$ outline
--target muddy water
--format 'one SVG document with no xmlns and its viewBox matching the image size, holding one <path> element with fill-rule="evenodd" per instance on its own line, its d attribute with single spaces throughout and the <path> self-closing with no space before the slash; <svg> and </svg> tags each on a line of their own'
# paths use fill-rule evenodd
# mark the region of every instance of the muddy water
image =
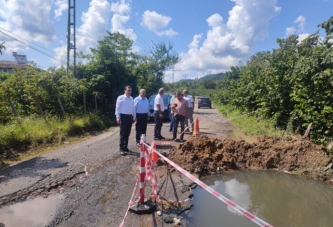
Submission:
<svg viewBox="0 0 333 227">
<path fill-rule="evenodd" d="M 245 172 L 239 172 L 229 173 L 217 176 L 211 176 L 203 179 L 203 181 L 239 205 L 276 227 L 333 227 L 333 187 L 318 181 L 303 178 L 283 173 L 268 171 L 247 171 Z M 250 227 L 258 226 L 231 209 L 227 207 L 220 201 L 201 188 L 196 188 L 194 192 L 195 199 L 193 200 L 194 204 L 187 219 L 191 226 L 195 226 L 199 227 L 204 226 L 225 226 Z"/>
<path fill-rule="evenodd" d="M 62 195 L 51 195 L 46 198 L 38 198 L 31 200 L 25 202 L 19 203 L 0 209 L 0 223 L 5 224 L 5 227 L 16 227 L 20 226 L 43 227 L 51 221 L 55 215 L 57 210 L 62 203 L 65 197 Z"/>
</svg>

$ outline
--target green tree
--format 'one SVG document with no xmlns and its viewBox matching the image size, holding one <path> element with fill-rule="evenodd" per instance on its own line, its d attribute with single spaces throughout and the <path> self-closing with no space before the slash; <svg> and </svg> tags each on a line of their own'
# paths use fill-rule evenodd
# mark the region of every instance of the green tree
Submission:
<svg viewBox="0 0 333 227">
<path fill-rule="evenodd" d="M 164 83 L 163 84 L 164 73 L 166 70 L 171 69 L 174 65 L 180 61 L 179 55 L 173 51 L 173 45 L 169 43 L 168 45 L 162 42 L 160 43 L 154 44 L 152 51 L 147 55 L 140 57 L 138 66 L 135 70 L 135 74 L 138 79 L 138 86 L 147 89 L 147 96 L 157 92 L 158 88 L 162 87 Z"/>
<path fill-rule="evenodd" d="M 2 56 L 2 50 L 5 50 L 6 49 L 4 45 L 4 41 L 3 43 L 0 43 L 0 53 Z"/>
</svg>

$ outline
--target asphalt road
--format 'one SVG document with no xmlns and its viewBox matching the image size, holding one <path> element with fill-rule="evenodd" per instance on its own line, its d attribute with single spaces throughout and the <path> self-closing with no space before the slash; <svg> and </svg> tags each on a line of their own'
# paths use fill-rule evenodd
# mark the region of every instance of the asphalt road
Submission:
<svg viewBox="0 0 333 227">
<path fill-rule="evenodd" d="M 0 210 L 9 209 L 9 205 L 39 197 L 45 197 L 55 194 L 64 194 L 64 200 L 62 204 L 56 211 L 54 218 L 50 220 L 49 226 L 119 226 L 127 208 L 138 173 L 139 150 L 134 143 L 135 129 L 133 124 L 129 148 L 135 152 L 131 155 L 120 156 L 118 148 L 119 140 L 119 129 L 117 128 L 105 133 L 92 137 L 81 142 L 69 145 L 40 156 L 0 170 Z M 195 117 L 199 117 L 200 123 L 200 132 L 211 137 L 226 138 L 231 132 L 230 128 L 223 117 L 214 109 L 195 109 Z M 159 225 L 150 217 L 143 217 L 130 214 L 124 226 L 150 226 Z M 164 121 L 162 135 L 168 139 L 173 137 L 168 131 L 169 123 Z M 151 142 L 153 138 L 153 123 L 148 125 L 147 136 L 147 142 Z M 36 214 L 26 218 L 35 220 L 36 226 L 39 222 L 40 217 Z M 5 226 L 11 226 L 2 220 L 0 215 L 0 223 L 4 222 Z M 186 134 L 184 140 L 191 134 Z M 166 145 L 165 150 L 171 147 Z M 14 215 L 13 218 L 22 218 Z M 38 206 L 37 203 L 30 206 Z"/>
</svg>

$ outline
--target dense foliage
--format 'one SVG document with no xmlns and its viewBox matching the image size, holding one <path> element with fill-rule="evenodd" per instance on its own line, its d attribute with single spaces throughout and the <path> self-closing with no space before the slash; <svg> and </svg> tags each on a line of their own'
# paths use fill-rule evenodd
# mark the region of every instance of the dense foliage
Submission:
<svg viewBox="0 0 333 227">
<path fill-rule="evenodd" d="M 133 41 L 118 33 L 112 33 L 108 32 L 104 39 L 98 42 L 97 48 L 91 48 L 91 54 L 87 55 L 80 54 L 80 57 L 85 58 L 85 64 L 81 63 L 77 65 L 76 75 L 62 67 L 58 69 L 52 68 L 45 70 L 38 69 L 34 64 L 22 70 L 16 70 L 13 74 L 5 73 L 0 73 L 0 123 L 4 124 L 9 122 L 15 118 L 15 115 L 20 118 L 33 115 L 55 115 L 59 116 L 68 115 L 79 115 L 91 112 L 96 112 L 113 117 L 116 97 L 123 93 L 124 86 L 129 85 L 133 87 L 133 96 L 137 96 L 139 88 L 147 88 L 147 95 L 154 93 L 163 85 L 163 76 L 166 69 L 170 68 L 179 61 L 178 55 L 173 52 L 173 46 L 170 44 L 159 43 L 154 46 L 149 54 L 143 56 L 132 53 Z"/>
<path fill-rule="evenodd" d="M 251 57 L 245 67 L 232 67 L 230 71 L 226 73 L 221 81 L 217 83 L 216 88 L 218 91 L 213 95 L 213 99 L 220 104 L 225 105 L 230 104 L 246 112 L 257 111 L 258 116 L 269 118 L 273 119 L 276 126 L 286 129 L 299 130 L 304 130 L 312 122 L 312 137 L 319 142 L 325 143 L 333 137 L 333 41 L 332 37 L 333 31 L 333 16 L 331 19 L 319 25 L 326 31 L 326 38 L 321 38 L 318 32 L 299 42 L 299 36 L 293 35 L 283 39 L 276 39 L 279 47 L 271 51 L 260 52 Z"/>
<path fill-rule="evenodd" d="M 97 48 L 91 48 L 90 54 L 86 55 L 79 53 L 84 63 L 78 63 L 75 76 L 73 70 L 62 67 L 44 70 L 40 69 L 33 63 L 21 70 L 16 70 L 12 73 L 0 73 L 0 162 L 4 150 L 15 147 L 60 141 L 69 136 L 78 135 L 89 131 L 105 129 L 113 123 L 116 98 L 122 94 L 126 85 L 132 86 L 133 90 L 132 96 L 138 95 L 138 89 L 147 88 L 147 96 L 157 92 L 159 87 L 163 86 L 164 71 L 170 68 L 179 61 L 178 55 L 174 53 L 172 44 L 157 43 L 153 46 L 151 52 L 146 55 L 138 55 L 133 52 L 133 41 L 118 33 L 107 32 L 105 38 L 98 42 Z M 0 52 L 6 47 L 0 42 Z"/>
</svg>

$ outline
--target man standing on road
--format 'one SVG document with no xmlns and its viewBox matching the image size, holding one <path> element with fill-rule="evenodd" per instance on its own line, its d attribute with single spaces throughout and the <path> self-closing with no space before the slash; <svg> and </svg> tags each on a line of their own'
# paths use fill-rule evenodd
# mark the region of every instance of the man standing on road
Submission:
<svg viewBox="0 0 333 227">
<path fill-rule="evenodd" d="M 124 95 L 121 95 L 117 98 L 115 116 L 116 114 L 116 120 L 117 122 L 120 126 L 120 154 L 125 156 L 125 152 L 131 152 L 128 148 L 128 141 L 130 133 L 131 133 L 131 128 L 134 121 L 135 123 L 134 106 L 134 102 L 132 97 L 131 96 L 132 90 L 131 86 L 126 86 L 124 91 Z"/>
<path fill-rule="evenodd" d="M 136 144 L 139 148 L 140 146 L 140 138 L 142 134 L 146 134 L 147 127 L 147 123 L 149 120 L 149 105 L 148 101 L 146 97 L 146 91 L 145 89 L 141 89 L 139 95 L 139 96 L 134 99 L 134 116 L 136 119 Z"/>
<path fill-rule="evenodd" d="M 177 90 L 176 95 L 176 96 L 172 103 L 171 107 L 173 111 L 174 115 L 174 120 L 173 135 L 173 139 L 171 140 L 176 140 L 177 136 L 177 133 L 179 122 L 181 126 L 181 130 L 182 134 L 180 136 L 180 142 L 183 142 L 184 134 L 184 128 L 185 128 L 184 124 L 188 117 L 188 102 L 182 96 L 181 92 Z"/>
<path fill-rule="evenodd" d="M 166 138 L 161 135 L 161 130 L 163 123 L 164 102 L 163 99 L 164 92 L 164 88 L 160 88 L 157 95 L 154 100 L 154 118 L 155 122 L 154 133 L 154 139 L 157 140 L 165 139 Z"/>
<path fill-rule="evenodd" d="M 170 112 L 171 113 L 170 116 L 171 120 L 170 118 L 170 124 L 169 133 L 173 133 L 174 120 L 173 111 L 171 107 Z M 174 94 L 170 99 L 169 103 L 172 104 L 173 101 L 176 95 L 176 93 L 174 93 Z"/>
<path fill-rule="evenodd" d="M 184 90 L 183 92 L 184 98 L 188 103 L 188 119 L 185 120 L 185 124 L 187 128 L 187 131 L 189 131 L 189 127 L 188 120 L 190 121 L 191 125 L 192 133 L 193 131 L 194 126 L 193 117 L 194 103 L 194 99 L 193 98 L 190 94 L 189 95 L 187 90 Z"/>
</svg>

